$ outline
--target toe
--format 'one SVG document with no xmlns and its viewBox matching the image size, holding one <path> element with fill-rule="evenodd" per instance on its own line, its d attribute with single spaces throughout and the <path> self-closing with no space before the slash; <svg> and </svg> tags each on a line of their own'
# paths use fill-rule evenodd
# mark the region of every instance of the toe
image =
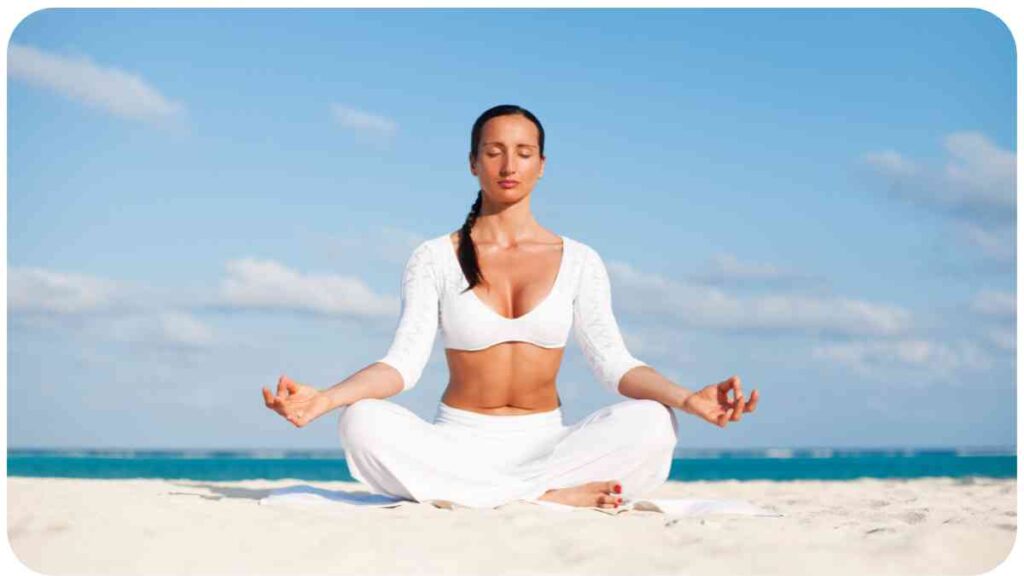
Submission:
<svg viewBox="0 0 1024 576">
<path fill-rule="evenodd" d="M 602 491 L 611 494 L 621 494 L 622 490 L 621 483 L 617 480 L 610 480 L 605 482 Z"/>
<path fill-rule="evenodd" d="M 599 506 L 605 508 L 615 508 L 621 505 L 622 501 L 621 497 L 613 494 L 602 494 L 599 498 Z"/>
</svg>

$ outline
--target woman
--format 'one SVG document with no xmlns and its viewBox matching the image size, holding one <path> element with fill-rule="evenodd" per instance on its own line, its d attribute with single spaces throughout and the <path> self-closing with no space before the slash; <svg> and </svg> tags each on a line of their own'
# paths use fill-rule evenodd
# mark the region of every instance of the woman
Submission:
<svg viewBox="0 0 1024 576">
<path fill-rule="evenodd" d="M 746 403 L 738 376 L 693 392 L 675 384 L 627 352 L 612 311 L 609 280 L 601 256 L 587 244 L 543 229 L 530 213 L 530 195 L 544 171 L 544 130 L 535 116 L 521 107 L 501 104 L 484 112 L 473 124 L 469 165 L 481 188 L 461 230 L 422 242 L 409 257 L 402 277 L 402 311 L 394 338 L 385 356 L 325 391 L 280 376 L 276 397 L 263 387 L 265 404 L 299 427 L 338 407 L 339 436 L 352 475 L 379 494 L 474 507 L 493 507 L 518 499 L 539 499 L 568 505 L 612 508 L 655 489 L 668 478 L 678 426 L 673 407 L 722 427 L 754 409 L 759 399 L 755 389 Z M 570 327 L 595 377 L 609 389 L 630 399 L 597 410 L 573 426 L 564 426 L 556 381 Z M 450 379 L 431 424 L 386 398 L 415 386 L 427 361 L 439 326 L 443 334 Z"/>
</svg>

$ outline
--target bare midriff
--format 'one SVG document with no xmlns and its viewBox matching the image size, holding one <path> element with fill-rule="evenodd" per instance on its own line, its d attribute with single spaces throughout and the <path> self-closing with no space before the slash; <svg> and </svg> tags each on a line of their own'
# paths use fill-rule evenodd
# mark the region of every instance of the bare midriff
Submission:
<svg viewBox="0 0 1024 576">
<path fill-rule="evenodd" d="M 445 349 L 450 375 L 450 379 L 441 401 L 454 408 L 494 415 L 516 415 L 552 411 L 560 407 L 556 384 L 556 379 L 565 348 L 545 348 L 526 342 L 503 342 L 479 351 Z"/>
<path fill-rule="evenodd" d="M 481 350 L 445 349 L 450 379 L 441 401 L 451 407 L 490 415 L 516 415 L 553 411 L 561 406 L 556 387 L 556 381 L 565 347 L 547 348 L 528 342 L 502 342 Z M 489 290 L 486 284 L 475 290 L 482 303 L 496 313 L 509 318 L 517 317 L 529 312 L 547 296 L 553 286 L 564 252 L 560 238 L 553 234 L 552 243 L 545 246 L 524 247 L 513 252 L 491 256 L 487 247 L 478 247 L 478 260 L 484 274 L 495 288 Z M 449 236 L 456 251 L 458 246 L 458 235 L 454 232 Z"/>
</svg>

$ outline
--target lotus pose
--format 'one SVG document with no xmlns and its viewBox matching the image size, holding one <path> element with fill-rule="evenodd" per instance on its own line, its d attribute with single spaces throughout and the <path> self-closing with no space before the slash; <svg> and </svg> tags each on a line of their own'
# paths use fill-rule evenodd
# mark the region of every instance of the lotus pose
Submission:
<svg viewBox="0 0 1024 576">
<path fill-rule="evenodd" d="M 275 394 L 263 387 L 264 403 L 298 428 L 337 408 L 339 440 L 352 475 L 375 492 L 417 501 L 490 508 L 516 500 L 544 500 L 575 506 L 612 508 L 651 491 L 667 481 L 678 431 L 675 408 L 723 428 L 757 406 L 758 391 L 745 398 L 737 375 L 693 393 L 674 383 L 628 352 L 613 314 L 607 270 L 599 253 L 586 243 L 542 228 L 530 213 L 530 197 L 545 168 L 543 127 L 531 112 L 515 105 L 499 105 L 484 112 L 472 126 L 469 167 L 481 187 L 462 228 L 421 242 L 406 261 L 401 284 L 401 314 L 387 355 L 323 391 L 281 375 Z M 564 425 L 556 379 L 570 330 L 598 383 L 627 399 L 600 409 L 570 426 Z M 442 332 L 450 378 L 431 423 L 386 398 L 415 387 L 428 360 L 438 329 Z"/>
</svg>

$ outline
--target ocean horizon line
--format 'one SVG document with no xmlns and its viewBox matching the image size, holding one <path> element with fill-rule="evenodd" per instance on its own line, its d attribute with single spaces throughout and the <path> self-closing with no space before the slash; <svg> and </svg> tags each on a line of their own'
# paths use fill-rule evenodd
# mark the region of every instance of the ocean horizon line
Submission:
<svg viewBox="0 0 1024 576">
<path fill-rule="evenodd" d="M 673 452 L 673 458 L 763 458 L 774 459 L 876 456 L 918 456 L 922 455 L 995 456 L 1016 455 L 1017 449 L 1016 445 L 985 445 L 967 446 L 945 445 L 908 445 L 904 446 L 777 446 L 730 448 L 703 448 L 677 447 Z M 8 447 L 8 456 L 38 456 L 132 458 L 251 458 L 255 459 L 298 458 L 344 458 L 344 451 L 340 448 L 200 448 L 180 447 L 176 448 L 88 447 Z"/>
</svg>

